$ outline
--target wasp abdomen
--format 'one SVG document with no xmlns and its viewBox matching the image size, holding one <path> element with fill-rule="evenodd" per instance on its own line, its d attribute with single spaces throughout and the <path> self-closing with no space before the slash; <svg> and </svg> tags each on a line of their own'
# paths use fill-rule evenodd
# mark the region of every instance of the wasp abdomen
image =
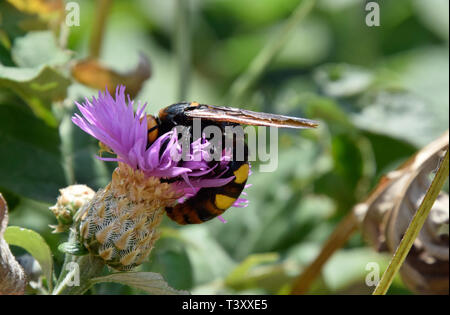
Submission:
<svg viewBox="0 0 450 315">
<path fill-rule="evenodd" d="M 180 224 L 198 224 L 212 219 L 220 215 L 233 205 L 244 189 L 249 173 L 249 165 L 247 161 L 238 162 L 234 161 L 230 164 L 230 168 L 222 177 L 236 176 L 233 180 L 227 184 L 221 187 L 203 188 L 193 197 L 187 200 L 183 203 L 178 204 L 174 207 L 166 208 L 167 215 L 173 220 Z"/>
</svg>

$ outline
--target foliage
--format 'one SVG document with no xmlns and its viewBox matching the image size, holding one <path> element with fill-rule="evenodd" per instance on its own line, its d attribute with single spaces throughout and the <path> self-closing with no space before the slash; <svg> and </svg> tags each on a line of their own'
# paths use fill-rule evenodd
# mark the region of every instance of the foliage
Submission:
<svg viewBox="0 0 450 315">
<path fill-rule="evenodd" d="M 161 108 L 178 101 L 178 96 L 186 93 L 186 100 L 306 117 L 320 121 L 320 128 L 313 131 L 279 131 L 278 169 L 271 173 L 259 173 L 259 160 L 252 163 L 251 188 L 247 189 L 249 208 L 234 208 L 225 213 L 226 225 L 217 220 L 201 225 L 181 227 L 167 220 L 163 221 L 162 235 L 150 257 L 138 272 L 159 272 L 172 288 L 197 293 L 285 294 L 301 271 L 315 256 L 334 227 L 375 185 L 382 174 L 397 167 L 419 148 L 436 138 L 448 128 L 449 94 L 448 1 L 394 0 L 381 1 L 381 27 L 365 26 L 364 1 L 319 0 L 312 11 L 297 25 L 281 51 L 256 79 L 243 96 L 237 100 L 229 93 L 233 82 L 244 72 L 265 45 L 276 37 L 299 2 L 295 0 L 215 0 L 191 1 L 182 13 L 188 15 L 190 42 L 190 69 L 180 93 L 180 54 L 188 47 L 176 45 L 178 1 L 142 0 L 115 0 L 110 8 L 99 57 L 106 76 L 111 75 L 111 83 L 129 79 L 143 55 L 151 61 L 151 78 L 143 83 L 135 98 L 149 103 L 147 110 L 155 114 Z M 80 0 L 80 26 L 54 28 L 55 24 L 32 13 L 20 10 L 7 1 L 0 2 L 0 189 L 10 208 L 10 224 L 34 230 L 46 240 L 55 256 L 55 270 L 62 268 L 62 254 L 56 249 L 68 236 L 51 234 L 48 224 L 56 224 L 48 208 L 55 203 L 59 188 L 76 183 L 85 184 L 97 190 L 110 181 L 113 164 L 94 159 L 99 149 L 96 142 L 73 126 L 69 119 L 74 110 L 73 102 L 94 95 L 96 91 L 73 78 L 72 66 L 87 58 L 90 36 L 97 12 L 93 1 Z M 376 254 L 358 233 L 326 266 L 310 293 L 368 293 L 374 289 L 364 285 L 367 262 L 378 262 L 384 270 L 389 256 Z M 91 292 L 101 294 L 143 292 L 114 283 L 97 284 Z M 391 292 L 408 292 L 399 280 L 395 280 Z M 45 263 L 43 267 L 49 278 L 52 268 Z M 162 280 L 157 275 L 146 273 L 156 281 Z"/>
</svg>

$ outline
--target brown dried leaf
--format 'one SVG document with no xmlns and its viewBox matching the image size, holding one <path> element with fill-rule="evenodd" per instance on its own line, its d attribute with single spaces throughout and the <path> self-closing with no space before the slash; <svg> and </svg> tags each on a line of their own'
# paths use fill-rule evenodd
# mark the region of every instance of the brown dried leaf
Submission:
<svg viewBox="0 0 450 315">
<path fill-rule="evenodd" d="M 389 173 L 382 178 L 378 186 L 365 202 L 358 204 L 354 210 L 360 222 L 363 233 L 368 240 L 380 251 L 394 252 L 399 244 L 413 216 L 421 203 L 430 184 L 429 176 L 437 169 L 444 152 L 448 149 L 449 135 L 448 131 L 438 139 L 426 146 L 395 171 Z M 449 196 L 442 191 L 432 208 L 424 225 L 400 271 L 402 277 L 406 285 L 412 290 L 418 293 L 433 294 L 449 294 L 449 234 L 448 230 L 449 218 Z"/>
<path fill-rule="evenodd" d="M 8 294 L 13 295 L 19 295 L 23 294 L 26 286 L 26 276 L 22 268 L 12 254 L 7 243 L 3 238 L 3 235 L 6 229 L 8 222 L 8 214 L 6 201 L 0 193 L 0 295 Z"/>
<path fill-rule="evenodd" d="M 136 68 L 128 73 L 122 74 L 108 68 L 95 59 L 89 59 L 78 61 L 72 68 L 72 74 L 75 79 L 81 83 L 96 89 L 103 90 L 107 87 L 110 93 L 114 93 L 116 86 L 121 84 L 127 86 L 127 91 L 132 98 L 135 97 L 142 87 L 144 81 L 150 77 L 151 73 L 150 63 L 146 57 L 141 54 L 139 62 Z"/>
</svg>

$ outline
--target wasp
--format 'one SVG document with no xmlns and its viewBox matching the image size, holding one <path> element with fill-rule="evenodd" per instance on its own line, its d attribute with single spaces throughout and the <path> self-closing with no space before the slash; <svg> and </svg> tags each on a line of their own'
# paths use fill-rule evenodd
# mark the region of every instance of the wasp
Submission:
<svg viewBox="0 0 450 315">
<path fill-rule="evenodd" d="M 193 120 L 200 119 L 202 129 L 211 125 L 219 127 L 224 138 L 227 136 L 227 126 L 247 125 L 273 127 L 293 128 L 300 129 L 317 127 L 317 122 L 307 119 L 259 112 L 229 107 L 216 106 L 191 102 L 183 102 L 168 106 L 160 110 L 157 116 L 146 114 L 148 131 L 147 148 L 151 145 L 158 137 L 178 126 L 186 127 L 192 132 Z M 235 177 L 232 181 L 220 187 L 202 188 L 193 196 L 177 204 L 173 207 L 168 207 L 164 210 L 172 220 L 180 224 L 199 224 L 210 220 L 220 215 L 230 208 L 241 194 L 246 184 L 250 168 L 248 157 L 248 148 L 243 139 L 244 135 L 234 134 L 230 149 L 233 153 L 226 172 L 220 174 L 220 178 L 226 178 Z M 244 154 L 243 158 L 238 159 L 235 154 L 238 143 L 244 145 Z M 192 133 L 191 133 L 190 141 L 194 141 Z"/>
<path fill-rule="evenodd" d="M 264 113 L 229 107 L 212 106 L 195 102 L 184 102 L 171 105 L 160 110 L 158 116 L 147 115 L 148 131 L 148 146 L 152 143 L 161 135 L 171 130 L 177 126 L 186 126 L 192 131 L 193 118 L 201 119 L 201 129 L 213 124 L 220 128 L 224 137 L 227 136 L 227 126 L 246 125 L 293 128 L 313 128 L 317 126 L 317 122 L 307 119 Z M 172 207 L 165 209 L 167 214 L 171 219 L 180 224 L 198 224 L 212 219 L 224 212 L 233 205 L 242 192 L 246 184 L 249 173 L 248 150 L 242 135 L 242 139 L 233 139 L 231 146 L 232 158 L 228 165 L 228 170 L 220 176 L 224 178 L 235 176 L 232 181 L 220 187 L 202 188 L 192 197 Z M 238 159 L 235 154 L 235 146 L 239 143 L 244 143 L 244 159 Z M 239 134 L 233 136 L 239 137 Z"/>
</svg>

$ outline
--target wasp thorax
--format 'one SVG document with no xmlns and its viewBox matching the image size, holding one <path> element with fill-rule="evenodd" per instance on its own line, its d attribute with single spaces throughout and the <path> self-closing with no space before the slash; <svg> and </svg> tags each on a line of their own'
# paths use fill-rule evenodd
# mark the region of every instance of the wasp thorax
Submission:
<svg viewBox="0 0 450 315">
<path fill-rule="evenodd" d="M 165 207 L 174 205 L 180 196 L 171 188 L 170 184 L 160 182 L 159 178 L 153 177 L 147 178 L 142 172 L 134 170 L 124 164 L 120 164 L 113 174 L 111 183 L 97 193 L 83 211 L 80 218 L 79 231 L 81 241 L 91 254 L 97 255 L 104 259 L 106 264 L 115 269 L 122 270 L 129 270 L 140 264 L 146 259 L 159 235 L 157 229 L 162 219 Z"/>
<path fill-rule="evenodd" d="M 66 231 L 72 224 L 74 215 L 83 205 L 91 200 L 96 193 L 92 189 L 85 185 L 72 185 L 67 187 L 60 190 L 60 195 L 57 200 L 57 203 L 49 209 L 53 212 L 58 222 L 58 225 L 52 225 L 53 233 L 57 233 Z"/>
</svg>

